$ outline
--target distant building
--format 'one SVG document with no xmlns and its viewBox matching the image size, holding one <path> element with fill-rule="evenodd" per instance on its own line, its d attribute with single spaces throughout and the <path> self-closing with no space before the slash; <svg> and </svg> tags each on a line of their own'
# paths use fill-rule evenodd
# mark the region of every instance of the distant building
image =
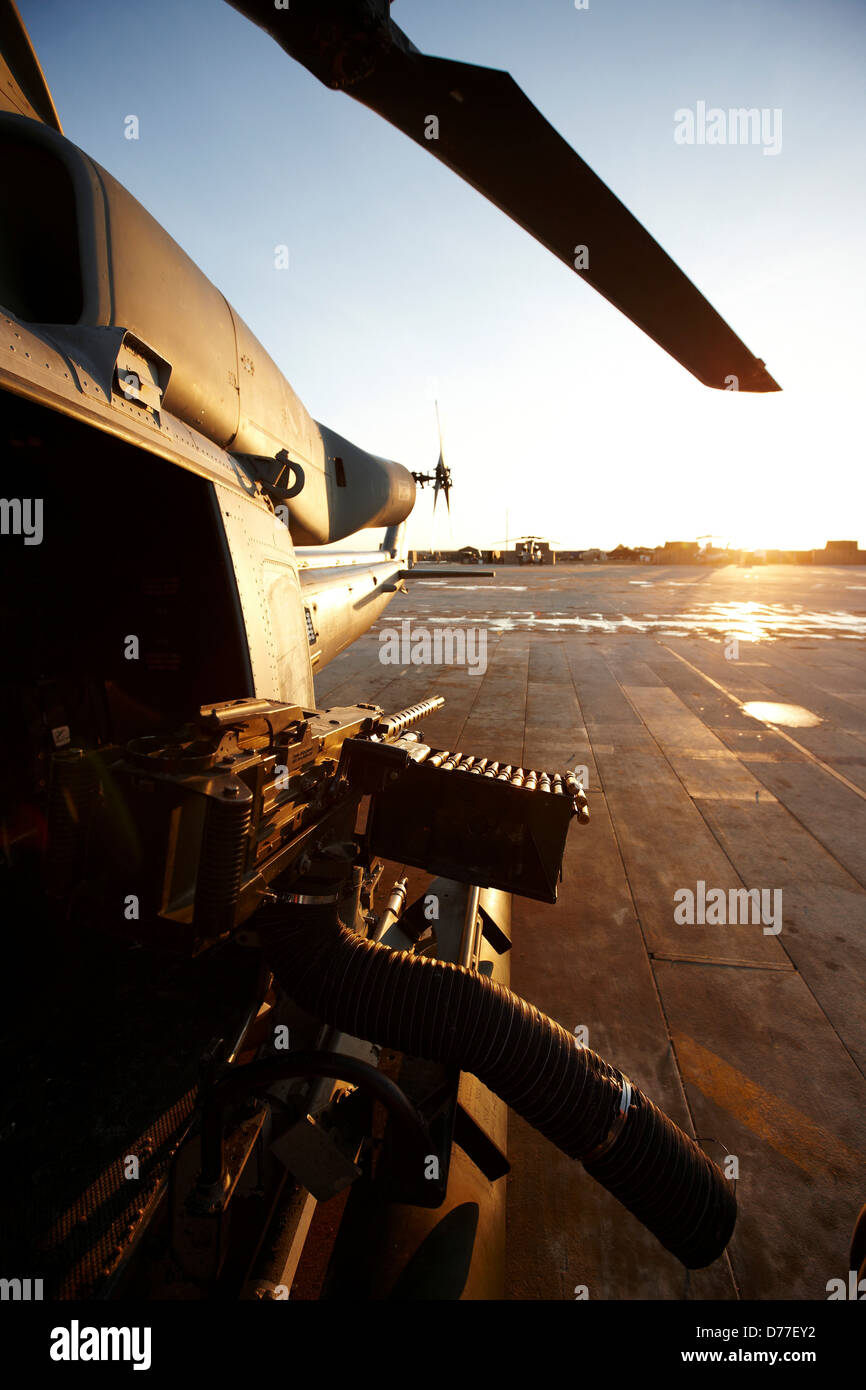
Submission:
<svg viewBox="0 0 866 1390">
<path fill-rule="evenodd" d="M 612 563 L 647 563 L 653 557 L 653 550 L 647 547 L 629 547 L 621 544 L 606 554 L 605 558 Z M 597 552 L 603 555 L 605 552 Z"/>
<path fill-rule="evenodd" d="M 813 551 L 802 551 L 770 549 L 765 552 L 767 563 L 775 565 L 780 564 L 812 564 Z"/>
<path fill-rule="evenodd" d="M 827 542 L 823 550 L 813 550 L 812 555 L 812 562 L 831 565 L 866 564 L 866 552 L 859 549 L 857 541 L 851 540 L 833 540 Z"/>
<path fill-rule="evenodd" d="M 450 550 L 442 552 L 436 552 L 436 558 L 448 563 L 471 564 L 486 563 L 503 563 L 505 558 L 501 549 L 482 549 L 470 546 L 465 546 L 457 550 Z M 424 558 L 433 558 L 429 555 Z"/>
<path fill-rule="evenodd" d="M 666 541 L 663 547 L 656 548 L 653 554 L 653 558 L 656 563 L 671 564 L 679 563 L 690 564 L 696 563 L 700 554 L 700 547 L 697 541 Z"/>
</svg>

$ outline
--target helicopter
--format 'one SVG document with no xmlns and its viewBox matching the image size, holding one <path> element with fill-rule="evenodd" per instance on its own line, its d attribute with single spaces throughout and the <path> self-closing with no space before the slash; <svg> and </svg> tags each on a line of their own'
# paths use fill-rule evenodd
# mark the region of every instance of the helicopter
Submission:
<svg viewBox="0 0 866 1390">
<path fill-rule="evenodd" d="M 167 1297 L 166 1266 L 184 1296 L 279 1297 L 316 1200 L 362 1189 L 346 1241 L 353 1273 L 375 1230 L 379 1262 L 374 1287 L 424 1298 L 442 1267 L 417 1269 L 438 1213 L 458 1214 L 483 1187 L 485 1207 L 460 1280 L 443 1297 L 495 1286 L 495 1276 L 472 1272 L 502 1220 L 506 1163 L 497 1115 L 510 1102 L 552 1134 L 563 1125 L 513 1074 L 476 1068 L 470 1040 L 454 1027 L 454 1051 L 438 1051 L 434 997 L 438 966 L 448 966 L 458 1017 L 485 1017 L 506 994 L 510 894 L 553 901 L 568 824 L 587 821 L 586 800 L 570 773 L 518 768 L 426 744 L 415 726 L 442 703 L 436 695 L 392 716 L 368 704 L 319 710 L 315 676 L 367 631 L 419 570 L 408 567 L 405 524 L 424 486 L 449 500 L 452 478 L 442 453 L 428 474 L 363 449 L 313 417 L 237 311 L 129 191 L 67 139 L 15 3 L 1 0 L 0 21 L 2 419 L 6 477 L 2 510 L 5 648 L 3 814 L 10 901 L 31 901 L 34 882 L 75 922 L 122 916 L 126 935 L 200 959 L 236 943 L 263 960 L 240 1025 L 202 1060 L 200 1091 L 149 1168 L 139 1211 L 101 1218 L 86 1276 L 57 1267 L 55 1287 L 68 1297 L 127 1290 Z M 237 0 L 232 5 L 325 84 L 377 112 L 515 220 L 709 389 L 776 392 L 777 383 L 648 233 L 550 126 L 508 74 L 421 53 L 391 19 L 388 0 L 294 0 L 291 7 Z M 575 1083 L 606 1098 L 591 1124 L 561 1141 L 692 1269 L 719 1257 L 736 1214 L 719 1170 L 623 1076 L 518 1000 L 525 1057 L 557 1056 Z M 671 1188 L 640 1194 L 637 1126 L 680 1154 L 671 1183 L 689 1174 L 689 1202 L 671 1217 Z M 401 880 L 378 915 L 372 901 L 384 858 L 435 873 L 436 928 Z M 279 1254 L 263 1264 L 263 1241 L 232 1215 L 253 1208 L 263 1189 L 283 1236 Z M 158 1221 L 164 1234 L 162 1263 L 143 1274 L 132 1258 L 143 1224 Z M 377 1011 L 405 991 L 419 1002 L 411 1038 Z M 339 551 L 334 545 L 372 527 L 385 530 L 379 550 Z M 405 1055 L 399 1086 L 378 1068 L 385 1046 Z M 371 1097 L 384 1105 L 392 1125 L 374 1145 Z M 345 960 L 345 979 L 370 978 L 349 997 L 334 984 Z M 411 1252 L 394 1265 L 394 1230 Z M 355 826 L 363 799 L 372 807 L 364 832 Z M 591 268 L 574 256 L 577 245 L 592 246 Z M 507 849 L 477 831 L 492 822 Z M 266 1174 L 252 1171 L 264 1145 Z"/>
<path fill-rule="evenodd" d="M 544 564 L 546 556 L 550 555 L 550 543 L 543 538 L 538 536 L 524 536 L 515 539 L 515 549 L 518 559 L 518 564 L 522 565 L 531 564 Z"/>
</svg>

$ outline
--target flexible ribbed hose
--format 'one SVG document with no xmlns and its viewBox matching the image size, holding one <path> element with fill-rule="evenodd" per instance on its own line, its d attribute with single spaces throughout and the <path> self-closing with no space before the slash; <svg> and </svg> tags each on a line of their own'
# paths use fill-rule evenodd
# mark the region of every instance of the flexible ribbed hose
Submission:
<svg viewBox="0 0 866 1390">
<path fill-rule="evenodd" d="M 688 1268 L 703 1268 L 721 1255 L 735 1227 L 736 1206 L 732 1188 L 704 1152 L 620 1073 L 533 1006 L 486 977 L 450 963 L 390 948 L 352 934 L 337 921 L 333 907 L 298 907 L 268 925 L 262 923 L 263 938 L 272 969 L 287 993 L 306 1011 L 349 1034 L 419 1058 L 454 1065 L 473 1074 L 569 1156 L 577 1159 Z"/>
</svg>

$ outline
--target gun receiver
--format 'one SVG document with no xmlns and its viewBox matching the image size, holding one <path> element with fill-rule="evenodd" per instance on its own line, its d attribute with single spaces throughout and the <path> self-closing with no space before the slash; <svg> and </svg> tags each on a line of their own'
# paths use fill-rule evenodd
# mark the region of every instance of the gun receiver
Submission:
<svg viewBox="0 0 866 1390">
<path fill-rule="evenodd" d="M 331 844 L 335 867 L 345 874 L 347 856 L 332 847 L 352 843 L 361 797 L 372 796 L 366 850 L 457 879 L 554 902 L 570 820 L 587 818 L 586 798 L 573 773 L 539 773 L 481 758 L 433 750 L 412 727 L 445 703 L 437 696 L 386 717 L 377 705 L 361 704 L 316 711 L 265 700 L 231 701 L 202 707 L 195 719 L 172 735 L 135 738 L 113 758 L 68 748 L 54 757 L 48 858 L 55 893 L 66 895 L 86 881 L 103 899 L 112 892 L 103 866 L 110 858 L 127 897 L 133 884 L 141 918 L 170 924 L 174 943 L 194 953 L 224 938 L 253 914 L 279 877 L 284 888 Z M 117 834 L 120 822 L 128 828 L 122 844 Z M 116 814 L 118 799 L 125 812 L 121 822 Z"/>
</svg>

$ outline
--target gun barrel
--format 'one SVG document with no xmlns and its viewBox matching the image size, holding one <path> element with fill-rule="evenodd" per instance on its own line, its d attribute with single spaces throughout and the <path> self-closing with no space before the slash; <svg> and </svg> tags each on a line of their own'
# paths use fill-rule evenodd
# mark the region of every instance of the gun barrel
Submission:
<svg viewBox="0 0 866 1390">
<path fill-rule="evenodd" d="M 375 731 L 378 736 L 385 739 L 397 736 L 402 733 L 420 720 L 443 706 L 445 702 L 444 697 L 436 696 L 406 708 L 390 716 L 385 717 L 377 723 Z"/>
</svg>

